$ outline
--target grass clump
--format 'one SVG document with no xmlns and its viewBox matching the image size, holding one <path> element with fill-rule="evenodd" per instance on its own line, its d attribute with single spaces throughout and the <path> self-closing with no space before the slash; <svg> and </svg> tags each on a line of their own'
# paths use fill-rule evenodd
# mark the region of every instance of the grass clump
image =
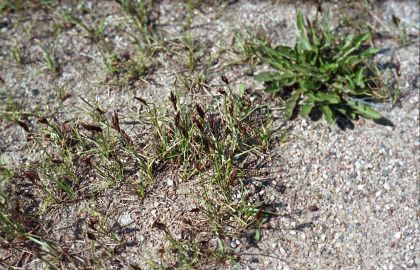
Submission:
<svg viewBox="0 0 420 270">
<path fill-rule="evenodd" d="M 249 180 L 250 164 L 251 160 L 262 154 L 267 149 L 271 134 L 269 127 L 270 119 L 267 106 L 254 106 L 243 89 L 237 93 L 231 90 L 228 79 L 222 76 L 227 88 L 219 90 L 217 97 L 212 102 L 204 104 L 183 99 L 179 96 L 178 92 L 171 92 L 170 99 L 174 113 L 165 119 L 156 115 L 156 110 L 152 110 L 152 121 L 158 141 L 155 147 L 160 164 L 172 167 L 179 171 L 182 179 L 195 182 L 197 189 L 190 195 L 197 205 L 194 211 L 200 216 L 200 221 L 191 221 L 187 230 L 191 235 L 188 239 L 179 238 L 172 234 L 164 224 L 158 224 L 157 228 L 165 231 L 169 242 L 163 265 L 169 265 L 178 269 L 195 269 L 210 263 L 234 262 L 239 251 L 239 247 L 232 247 L 232 239 L 240 239 L 245 235 L 259 235 L 259 227 L 266 219 L 262 200 L 255 193 L 249 192 L 252 188 Z M 197 235 L 207 235 L 199 240 Z"/>
<path fill-rule="evenodd" d="M 275 69 L 275 72 L 261 72 L 255 76 L 256 80 L 266 83 L 265 91 L 269 93 L 279 93 L 282 97 L 287 99 L 285 112 L 288 119 L 294 116 L 297 108 L 300 107 L 300 114 L 305 117 L 311 115 L 322 113 L 328 123 L 335 123 L 338 118 L 350 120 L 356 120 L 361 116 L 369 119 L 378 120 L 382 119 L 381 115 L 367 104 L 365 100 L 382 100 L 387 97 L 381 87 L 381 81 L 374 67 L 370 65 L 368 60 L 380 51 L 379 49 L 370 47 L 366 45 L 371 36 L 370 32 L 355 36 L 350 33 L 341 40 L 331 29 L 329 14 L 324 15 L 322 20 L 318 19 L 318 13 L 314 22 L 307 19 L 305 23 L 303 14 L 299 12 L 297 16 L 297 26 L 300 32 L 296 45 L 292 47 L 282 45 L 273 47 L 266 43 L 262 43 L 250 46 L 251 52 Z"/>
<path fill-rule="evenodd" d="M 267 106 L 252 107 L 249 97 L 243 93 L 238 94 L 220 89 L 220 98 L 206 108 L 198 103 L 182 103 L 177 93 L 171 92 L 170 99 L 174 112 L 173 118 L 167 118 L 160 122 L 156 110 L 152 110 L 152 124 L 155 128 L 158 139 L 157 154 L 163 162 L 167 162 L 181 166 L 185 169 L 189 168 L 193 171 L 204 166 L 209 167 L 209 162 L 213 165 L 212 168 L 220 168 L 220 162 L 228 160 L 232 161 L 247 153 L 257 149 L 267 147 L 269 138 L 267 111 Z M 215 173 L 222 173 L 223 169 Z"/>
</svg>

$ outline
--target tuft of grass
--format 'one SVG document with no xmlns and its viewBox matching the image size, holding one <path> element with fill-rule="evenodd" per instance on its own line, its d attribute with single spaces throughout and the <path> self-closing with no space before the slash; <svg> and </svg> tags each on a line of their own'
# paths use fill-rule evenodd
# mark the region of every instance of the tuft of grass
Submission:
<svg viewBox="0 0 420 270">
<path fill-rule="evenodd" d="M 48 69 L 51 74 L 56 75 L 58 74 L 60 70 L 59 65 L 54 53 L 54 50 L 46 48 L 42 48 L 41 46 L 42 54 L 42 61 L 44 64 L 46 69 Z"/>
<path fill-rule="evenodd" d="M 43 235 L 42 225 L 36 230 L 25 225 L 33 219 L 37 220 L 50 211 L 53 206 L 60 206 L 91 198 L 117 185 L 127 185 L 142 198 L 147 196 L 154 179 L 165 165 L 170 165 L 186 181 L 198 181 L 197 190 L 191 197 L 197 203 L 197 210 L 203 222 L 191 222 L 191 237 L 183 238 L 167 231 L 166 255 L 163 264 L 184 269 L 194 269 L 204 265 L 238 261 L 239 248 L 231 247 L 232 239 L 238 239 L 244 234 L 252 234 L 260 238 L 260 226 L 266 221 L 263 200 L 250 191 L 248 177 L 250 160 L 260 156 L 268 148 L 271 132 L 268 106 L 254 105 L 243 86 L 236 90 L 232 89 L 228 78 L 222 77 L 225 87 L 212 95 L 210 102 L 198 102 L 182 95 L 177 87 L 170 95 L 172 111 L 165 115 L 155 104 L 149 104 L 142 98 L 136 97 L 149 111 L 139 117 L 152 126 L 155 132 L 143 134 L 152 142 L 142 147 L 125 130 L 121 120 L 124 116 L 115 111 L 109 117 L 102 109 L 81 97 L 90 109 L 88 114 L 91 118 L 61 123 L 50 117 L 38 117 L 38 125 L 31 125 L 28 131 L 39 155 L 38 161 L 25 167 L 16 175 L 7 170 L 2 170 L 5 185 L 15 191 L 1 194 L 4 202 L 16 201 L 26 206 L 15 215 L 12 203 L 0 209 L 5 227 L 3 236 L 10 243 L 11 239 L 23 239 L 24 243 L 33 243 L 42 258 L 52 265 L 66 256 L 58 243 Z M 104 219 L 90 225 L 87 236 L 92 242 L 92 254 L 98 251 L 105 236 L 115 242 L 119 241 L 114 228 Z M 187 93 L 203 89 L 212 90 L 202 77 L 193 77 L 189 83 L 185 77 L 182 83 Z M 17 196 L 20 187 L 15 184 L 24 181 L 30 186 L 33 201 L 28 202 Z M 100 259 L 95 257 L 93 262 L 83 259 L 82 265 L 100 264 Z M 103 256 L 111 258 L 114 251 L 105 247 Z M 24 122 L 17 119 L 17 123 L 24 127 Z M 31 202 L 36 206 L 28 211 Z"/>
<path fill-rule="evenodd" d="M 21 47 L 17 44 L 15 44 L 11 51 L 11 54 L 13 58 L 17 64 L 22 65 L 24 64 L 24 59 Z"/>
<path fill-rule="evenodd" d="M 99 22 L 94 23 L 90 24 L 85 21 L 74 15 L 69 11 L 63 11 L 63 17 L 66 22 L 71 24 L 76 25 L 81 28 L 89 39 L 89 40 L 95 44 L 96 44 L 104 40 L 104 35 L 103 35 L 107 25 L 105 21 Z"/>
<path fill-rule="evenodd" d="M 407 26 L 402 22 L 400 18 L 394 15 L 392 15 L 392 20 L 394 24 L 397 28 L 398 29 L 398 33 L 399 41 L 401 45 L 404 45 L 408 43 Z"/>
<path fill-rule="evenodd" d="M 371 38 L 371 33 L 363 33 L 356 36 L 350 34 L 341 39 L 331 30 L 329 13 L 324 14 L 322 20 L 317 18 L 313 21 L 306 19 L 306 23 L 303 15 L 300 11 L 297 16 L 297 26 L 300 32 L 296 46 L 290 47 L 281 45 L 273 47 L 266 43 L 252 44 L 248 48 L 265 63 L 277 70 L 273 72 L 262 72 L 256 75 L 255 79 L 266 84 L 265 91 L 269 93 L 277 93 L 283 98 L 287 99 L 285 113 L 288 118 L 292 118 L 298 108 L 303 117 L 321 112 L 328 123 L 335 123 L 338 118 L 353 120 L 363 117 L 375 120 L 384 118 L 369 105 L 367 101 L 383 100 L 387 97 L 382 88 L 382 83 L 376 69 L 369 63 L 369 59 L 379 52 L 379 49 L 367 46 L 367 41 Z"/>
<path fill-rule="evenodd" d="M 188 32 L 190 31 L 186 32 L 181 40 L 182 43 L 187 50 L 188 52 L 188 54 L 186 58 L 185 63 L 191 73 L 194 70 L 197 64 L 197 57 L 196 53 L 197 49 L 195 42 L 192 38 L 190 32 Z"/>
<path fill-rule="evenodd" d="M 226 89 L 219 89 L 219 95 L 214 102 L 205 105 L 187 100 L 182 100 L 178 91 L 171 92 L 169 99 L 173 112 L 171 117 L 160 117 L 156 108 L 151 109 L 151 122 L 154 127 L 158 142 L 154 147 L 160 164 L 169 164 L 173 167 L 178 168 L 182 178 L 192 181 L 197 175 L 199 190 L 197 194 L 191 195 L 198 205 L 197 211 L 201 213 L 204 218 L 205 226 L 192 223 L 192 232 L 198 232 L 204 230 L 209 235 L 207 239 L 199 241 L 192 237 L 188 240 L 175 238 L 163 224 L 157 227 L 166 232 L 169 243 L 169 249 L 174 256 L 167 258 L 167 265 L 182 269 L 194 269 L 210 262 L 237 261 L 236 255 L 238 250 L 230 246 L 230 239 L 235 239 L 243 233 L 251 231 L 259 236 L 259 227 L 266 221 L 263 203 L 248 190 L 248 184 L 246 180 L 248 167 L 245 162 L 254 154 L 258 156 L 267 149 L 271 132 L 269 128 L 270 119 L 267 106 L 254 106 L 242 88 L 235 92 L 231 89 L 228 79 L 223 76 L 222 80 L 226 85 Z"/>
<path fill-rule="evenodd" d="M 153 20 L 151 16 L 153 7 L 153 3 L 151 0 L 141 1 L 117 0 L 114 1 L 119 4 L 125 14 L 130 20 L 133 25 L 136 29 L 141 34 L 143 41 L 148 43 L 152 42 L 151 36 L 152 32 L 153 24 Z"/>
<path fill-rule="evenodd" d="M 28 10 L 32 11 L 41 8 L 47 8 L 58 3 L 57 2 L 56 0 L 35 0 L 31 1 L 19 0 L 0 0 L 0 12 L 20 12 Z"/>
<path fill-rule="evenodd" d="M 15 194 L 5 187 L 9 181 L 16 177 L 16 172 L 5 167 L 7 166 L 0 165 L 0 248 L 9 248 L 16 249 L 17 252 L 27 249 L 32 251 L 36 250 L 38 258 L 42 260 L 45 264 L 54 268 L 56 268 L 55 261 L 64 255 L 61 250 L 43 236 L 40 228 L 40 224 L 38 220 L 35 216 L 28 214 L 24 207 L 25 202 L 17 199 Z"/>
<path fill-rule="evenodd" d="M 125 20 L 127 32 L 134 42 L 140 49 L 135 52 L 127 52 L 123 54 L 118 54 L 113 50 L 113 46 L 105 38 L 105 31 L 107 28 L 107 23 L 98 19 L 89 23 L 86 18 L 76 15 L 74 11 L 68 10 L 63 10 L 62 13 L 65 22 L 75 25 L 82 29 L 86 37 L 95 45 L 101 56 L 102 61 L 106 68 L 110 79 L 116 79 L 116 85 L 121 83 L 128 85 L 139 79 L 153 69 L 155 62 L 154 56 L 159 46 L 156 41 L 157 38 L 151 27 L 152 22 L 149 16 L 152 9 L 152 1 L 144 2 L 122 1 L 115 1 L 120 5 L 125 16 Z M 86 9 L 90 16 L 95 17 L 94 10 Z"/>
<path fill-rule="evenodd" d="M 153 59 L 140 51 L 135 54 L 126 53 L 122 55 L 118 55 L 114 54 L 108 59 L 104 59 L 109 74 L 116 78 L 119 81 L 127 85 L 133 83 L 134 81 L 142 79 L 141 77 L 149 73 L 149 72 L 153 67 Z"/>
</svg>

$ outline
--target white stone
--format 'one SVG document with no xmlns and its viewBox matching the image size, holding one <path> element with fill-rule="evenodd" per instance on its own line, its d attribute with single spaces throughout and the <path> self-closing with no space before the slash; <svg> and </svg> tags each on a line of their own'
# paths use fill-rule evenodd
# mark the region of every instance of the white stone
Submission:
<svg viewBox="0 0 420 270">
<path fill-rule="evenodd" d="M 121 226 L 126 226 L 130 224 L 134 221 L 131 216 L 130 214 L 125 214 L 121 216 L 120 217 L 118 221 Z"/>
</svg>

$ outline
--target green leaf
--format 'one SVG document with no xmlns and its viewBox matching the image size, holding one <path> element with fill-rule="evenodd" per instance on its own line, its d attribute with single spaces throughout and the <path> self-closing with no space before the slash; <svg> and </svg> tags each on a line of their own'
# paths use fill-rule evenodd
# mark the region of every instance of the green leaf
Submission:
<svg viewBox="0 0 420 270">
<path fill-rule="evenodd" d="M 369 49 L 363 52 L 362 51 L 361 58 L 364 59 L 368 58 L 377 54 L 380 50 L 379 48 L 369 48 Z"/>
<path fill-rule="evenodd" d="M 343 52 L 344 51 L 348 49 L 352 44 L 353 39 L 353 35 L 351 34 L 347 35 L 344 39 L 344 43 L 342 47 Z"/>
<path fill-rule="evenodd" d="M 265 45 L 259 47 L 259 51 L 265 55 L 272 58 L 276 59 L 278 61 L 282 60 L 281 54 L 280 56 L 277 51 Z"/>
<path fill-rule="evenodd" d="M 337 104 L 341 103 L 341 99 L 340 98 L 337 94 L 333 93 L 328 93 L 318 92 L 315 94 L 314 94 L 310 92 L 306 93 L 307 98 L 308 96 L 307 102 L 313 102 L 327 104 Z"/>
<path fill-rule="evenodd" d="M 341 101 L 340 97 L 337 94 L 333 93 L 329 93 L 317 92 L 315 95 L 315 96 L 319 102 L 325 102 L 329 104 L 339 104 Z"/>
<path fill-rule="evenodd" d="M 344 41 L 344 45 L 341 48 L 340 52 L 336 55 L 335 55 L 333 59 L 339 61 L 337 62 L 345 61 L 347 56 L 349 55 L 360 47 L 360 45 L 370 37 L 370 33 L 365 33 L 360 35 L 353 39 L 353 37 L 351 34 L 345 37 Z"/>
<path fill-rule="evenodd" d="M 275 93 L 281 90 L 281 89 L 280 85 L 278 81 L 275 81 L 272 83 L 264 89 L 265 92 L 270 93 Z"/>
<path fill-rule="evenodd" d="M 350 100 L 351 101 L 347 101 L 348 106 L 349 106 L 358 114 L 366 118 L 374 120 L 378 120 L 382 118 L 383 118 L 383 116 L 375 110 L 369 106 L 365 104 L 362 104 L 362 103 Z"/>
<path fill-rule="evenodd" d="M 243 97 L 243 96 L 245 92 L 245 86 L 242 82 L 239 86 L 239 90 L 238 93 L 239 91 L 239 96 L 242 97 Z"/>
<path fill-rule="evenodd" d="M 331 71 L 335 72 L 338 67 L 338 64 L 336 63 L 326 63 L 328 64 L 324 64 L 321 68 L 321 71 L 324 73 L 330 71 Z"/>
<path fill-rule="evenodd" d="M 336 106 L 334 109 L 340 113 L 345 116 L 348 116 L 348 110 L 345 110 L 347 109 L 343 106 Z"/>
<path fill-rule="evenodd" d="M 266 82 L 276 80 L 276 76 L 277 78 L 282 75 L 278 72 L 262 72 L 254 76 L 255 79 L 260 82 Z"/>
<path fill-rule="evenodd" d="M 312 47 L 310 42 L 309 41 L 306 30 L 304 22 L 303 14 L 300 10 L 297 15 L 297 26 L 300 32 L 300 36 L 298 40 L 298 44 L 297 49 L 298 47 L 298 52 L 301 56 L 302 52 L 303 52 L 307 50 L 312 50 Z"/>
<path fill-rule="evenodd" d="M 263 46 L 258 47 L 257 51 L 261 53 L 263 56 L 268 58 L 274 61 L 278 62 L 282 64 L 282 66 L 288 66 L 288 64 L 291 60 L 295 60 L 296 58 L 294 50 L 292 48 L 285 46 L 278 46 L 274 49 L 271 48 L 265 45 L 261 45 Z"/>
<path fill-rule="evenodd" d="M 301 88 L 306 89 L 307 89 L 312 92 L 316 91 L 320 88 L 321 84 L 319 80 L 313 79 L 309 77 L 304 77 L 303 79 L 299 80 L 299 84 Z"/>
<path fill-rule="evenodd" d="M 306 29 L 305 27 L 303 15 L 301 11 L 299 11 L 297 15 L 297 25 L 298 29 L 302 32 L 300 33 L 305 33 L 306 35 Z"/>
<path fill-rule="evenodd" d="M 305 51 L 312 50 L 312 47 L 309 41 L 306 36 L 301 36 L 299 39 L 298 48 L 300 52 L 300 54 L 303 54 Z"/>
<path fill-rule="evenodd" d="M 300 113 L 302 117 L 307 117 L 310 113 L 312 110 L 314 106 L 314 103 L 306 103 L 301 106 Z"/>
<path fill-rule="evenodd" d="M 291 86 L 295 84 L 296 82 L 296 78 L 293 76 L 285 76 L 287 75 L 276 78 L 280 80 L 271 81 L 273 82 L 267 87 L 266 87 L 264 91 L 267 92 L 271 93 L 279 91 L 282 87 L 287 86 Z"/>
<path fill-rule="evenodd" d="M 363 67 L 359 69 L 356 74 L 354 78 L 354 83 L 358 86 L 363 89 L 365 88 L 364 77 L 365 67 Z"/>
<path fill-rule="evenodd" d="M 256 242 L 259 242 L 261 238 L 261 232 L 259 228 L 258 228 L 255 230 L 254 239 Z"/>
<path fill-rule="evenodd" d="M 298 99 L 299 99 L 302 92 L 302 90 L 298 90 L 294 92 L 293 93 L 289 99 L 287 101 L 285 113 L 286 117 L 290 119 L 293 116 L 293 112 L 296 106 Z"/>
<path fill-rule="evenodd" d="M 340 113 L 344 116 L 351 118 L 353 120 L 355 120 L 357 117 L 356 113 L 348 106 L 339 105 L 334 107 L 334 110 Z"/>
<path fill-rule="evenodd" d="M 327 123 L 331 124 L 335 122 L 335 116 L 333 112 L 330 107 L 331 106 L 326 105 L 322 105 L 319 107 L 321 111 L 324 115 L 327 122 Z"/>
<path fill-rule="evenodd" d="M 356 86 L 354 82 L 350 76 L 349 75 L 345 75 L 346 81 L 347 79 L 348 85 L 349 85 L 351 90 L 354 91 L 356 90 Z"/>
<path fill-rule="evenodd" d="M 360 57 L 356 55 L 352 55 L 347 57 L 343 60 L 343 64 L 344 63 L 350 67 L 351 66 L 355 64 L 360 61 Z"/>
<path fill-rule="evenodd" d="M 274 68 L 281 71 L 287 71 L 289 68 L 289 66 L 287 62 L 285 61 L 280 61 L 271 59 L 263 58 L 264 59 L 265 59 L 267 64 L 269 64 Z"/>
<path fill-rule="evenodd" d="M 296 59 L 295 53 L 293 49 L 287 46 L 286 46 L 278 45 L 280 46 L 276 46 L 275 49 L 274 49 L 278 56 L 280 56 L 288 59 L 292 59 L 292 60 Z"/>
<path fill-rule="evenodd" d="M 330 46 L 330 44 L 332 44 L 334 37 L 331 31 L 331 15 L 329 11 L 326 11 L 323 17 L 323 35 L 325 39 L 325 45 Z"/>
<path fill-rule="evenodd" d="M 361 44 L 370 38 L 370 34 L 368 31 L 367 33 L 361 34 L 356 37 L 353 42 L 353 47 L 354 45 L 355 49 L 358 49 L 359 48 Z"/>
<path fill-rule="evenodd" d="M 297 82 L 295 76 L 284 76 L 284 78 L 279 80 L 279 82 L 278 80 L 279 85 L 284 86 L 291 86 L 295 84 Z"/>
</svg>

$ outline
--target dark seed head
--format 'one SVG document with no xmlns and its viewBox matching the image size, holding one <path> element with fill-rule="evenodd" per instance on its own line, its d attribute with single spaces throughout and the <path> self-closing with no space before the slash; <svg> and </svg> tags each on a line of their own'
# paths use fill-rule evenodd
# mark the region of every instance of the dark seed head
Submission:
<svg viewBox="0 0 420 270">
<path fill-rule="evenodd" d="M 317 1 L 317 10 L 320 14 L 321 13 L 323 12 L 322 7 L 322 1 Z"/>
<path fill-rule="evenodd" d="M 313 212 L 315 212 L 319 210 L 319 207 L 315 205 L 311 205 L 310 207 L 309 205 L 309 210 Z"/>
<path fill-rule="evenodd" d="M 180 114 L 178 111 L 175 115 L 175 126 L 178 128 L 180 128 Z"/>
<path fill-rule="evenodd" d="M 25 132 L 29 133 L 30 132 L 29 127 L 25 122 L 18 120 L 16 120 L 17 124 L 22 127 L 25 131 Z"/>
<path fill-rule="evenodd" d="M 87 156 L 83 158 L 82 159 L 82 163 L 83 161 L 86 165 L 91 166 L 92 164 L 92 156 Z"/>
<path fill-rule="evenodd" d="M 210 141 L 205 137 L 203 137 L 203 141 L 202 139 L 203 143 L 204 149 L 206 153 L 209 153 L 210 149 L 212 146 Z"/>
<path fill-rule="evenodd" d="M 153 226 L 153 227 L 166 232 L 167 230 L 167 228 L 165 224 L 157 221 L 155 221 L 152 226 Z"/>
<path fill-rule="evenodd" d="M 234 168 L 231 173 L 229 177 L 228 186 L 233 186 L 234 183 L 237 177 L 238 169 L 236 168 Z"/>
<path fill-rule="evenodd" d="M 38 117 L 38 122 L 42 124 L 49 125 L 49 121 L 44 117 L 40 117 L 39 119 Z"/>
<path fill-rule="evenodd" d="M 95 228 L 96 224 L 100 223 L 99 222 L 99 218 L 97 217 L 93 217 L 93 216 L 89 218 L 88 221 L 88 226 L 93 229 Z"/>
<path fill-rule="evenodd" d="M 234 116 L 234 107 L 232 103 L 229 105 L 229 112 L 231 116 Z"/>
<path fill-rule="evenodd" d="M 180 128 L 182 133 L 185 138 L 188 138 L 188 133 L 185 127 L 182 127 Z"/>
<path fill-rule="evenodd" d="M 401 75 L 401 69 L 400 71 L 401 66 L 399 61 L 398 61 L 395 66 L 397 76 L 400 77 Z"/>
<path fill-rule="evenodd" d="M 192 208 L 190 211 L 190 212 L 195 213 L 199 212 L 201 210 L 199 208 L 195 207 L 196 208 Z"/>
<path fill-rule="evenodd" d="M 201 132 L 204 132 L 204 128 L 200 121 L 195 121 L 195 123 Z"/>
<path fill-rule="evenodd" d="M 227 85 L 229 85 L 229 81 L 227 77 L 224 75 L 222 75 L 221 78 L 223 82 Z"/>
<path fill-rule="evenodd" d="M 82 122 L 81 125 L 84 129 L 88 130 L 88 131 L 101 133 L 104 130 L 101 127 L 95 124 Z"/>
<path fill-rule="evenodd" d="M 173 92 L 171 90 L 170 95 L 170 97 L 169 98 L 172 104 L 175 111 L 177 111 L 177 99 Z"/>
<path fill-rule="evenodd" d="M 134 144 L 131 138 L 125 131 L 122 130 L 120 131 L 124 141 L 125 141 L 126 144 L 130 145 L 134 145 Z"/>
<path fill-rule="evenodd" d="M 51 161 L 55 164 L 62 164 L 65 162 L 63 160 L 59 159 L 52 159 Z"/>
<path fill-rule="evenodd" d="M 392 20 L 394 24 L 398 27 L 400 23 L 401 19 L 394 15 L 392 15 Z"/>
<path fill-rule="evenodd" d="M 204 120 L 205 118 L 205 113 L 201 107 L 197 104 L 196 103 L 196 108 L 197 112 L 202 119 Z"/>
<path fill-rule="evenodd" d="M 218 89 L 218 92 L 223 95 L 226 96 L 227 95 L 226 91 L 225 91 L 222 89 Z"/>
<path fill-rule="evenodd" d="M 118 131 L 120 132 L 121 130 L 119 123 L 119 119 L 118 115 L 116 111 L 113 111 L 112 116 L 112 127 Z"/>
<path fill-rule="evenodd" d="M 98 113 L 103 114 L 105 114 L 105 111 L 104 111 L 98 107 L 95 109 Z"/>
<path fill-rule="evenodd" d="M 306 16 L 306 21 L 309 29 L 312 29 L 312 24 L 311 20 L 307 17 Z"/>
<path fill-rule="evenodd" d="M 25 171 L 23 174 L 23 176 L 29 180 L 29 181 L 34 182 L 38 180 L 39 178 L 39 177 L 38 173 L 34 170 L 28 170 L 30 171 Z"/>
<path fill-rule="evenodd" d="M 134 97 L 135 99 L 143 104 L 148 107 L 148 104 L 145 99 L 138 97 Z"/>
<path fill-rule="evenodd" d="M 261 220 L 262 216 L 263 218 L 264 211 L 261 209 L 259 209 L 259 210 L 255 216 L 256 220 Z"/>
<path fill-rule="evenodd" d="M 162 255 L 163 257 L 163 255 L 165 252 L 165 248 L 162 246 L 158 251 L 161 257 Z"/>
<path fill-rule="evenodd" d="M 96 238 L 95 234 L 91 232 L 87 232 L 87 237 L 91 240 L 96 240 Z"/>
</svg>

